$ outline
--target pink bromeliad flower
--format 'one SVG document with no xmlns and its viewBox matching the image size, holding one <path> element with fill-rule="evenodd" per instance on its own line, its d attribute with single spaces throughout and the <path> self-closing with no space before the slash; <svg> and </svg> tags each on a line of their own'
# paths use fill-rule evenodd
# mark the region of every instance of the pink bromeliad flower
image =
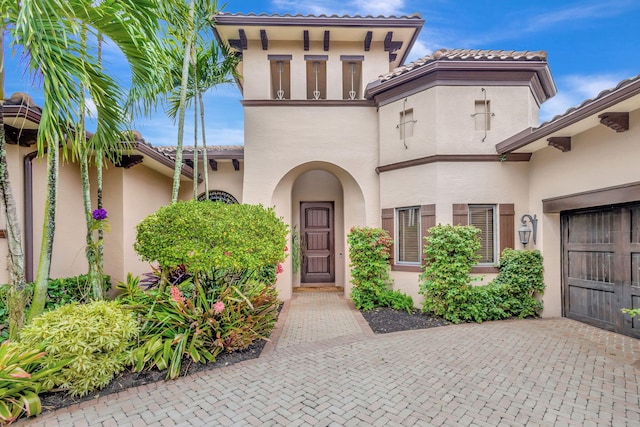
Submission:
<svg viewBox="0 0 640 427">
<path fill-rule="evenodd" d="M 179 289 L 175 286 L 171 286 L 170 293 L 171 293 L 171 297 L 175 302 L 179 304 L 184 303 L 184 299 L 181 294 Z"/>
<path fill-rule="evenodd" d="M 225 304 L 221 301 L 219 301 L 213 304 L 213 309 L 216 314 L 220 314 L 224 309 L 225 308 Z"/>
<path fill-rule="evenodd" d="M 279 262 L 276 267 L 276 274 L 279 274 L 283 272 L 283 268 L 281 264 Z"/>
</svg>

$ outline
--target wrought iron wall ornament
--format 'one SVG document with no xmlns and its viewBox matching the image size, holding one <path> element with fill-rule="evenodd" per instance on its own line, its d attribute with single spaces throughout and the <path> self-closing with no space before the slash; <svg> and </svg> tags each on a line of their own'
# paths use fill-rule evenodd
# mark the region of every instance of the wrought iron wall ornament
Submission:
<svg viewBox="0 0 640 427">
<path fill-rule="evenodd" d="M 276 93 L 278 101 L 279 100 L 283 100 L 284 98 L 285 93 L 282 87 L 282 83 L 283 65 L 283 61 L 278 61 L 277 64 L 277 69 L 279 77 L 279 88 Z"/>
<path fill-rule="evenodd" d="M 315 100 L 319 100 L 320 98 L 320 93 L 318 85 L 319 65 L 320 64 L 318 61 L 314 61 L 313 64 L 313 69 L 315 76 L 315 89 L 313 92 L 313 99 Z"/>
<path fill-rule="evenodd" d="M 216 202 L 220 202 L 228 204 L 237 204 L 239 203 L 235 197 L 228 193 L 223 191 L 217 190 L 212 190 L 208 192 L 208 196 L 204 193 L 198 196 L 198 201 L 210 200 Z"/>
<path fill-rule="evenodd" d="M 355 66 L 355 62 L 350 62 L 349 65 L 350 65 L 351 81 L 351 89 L 349 92 L 349 99 L 351 100 L 355 100 L 356 94 L 356 92 L 354 86 Z"/>
</svg>

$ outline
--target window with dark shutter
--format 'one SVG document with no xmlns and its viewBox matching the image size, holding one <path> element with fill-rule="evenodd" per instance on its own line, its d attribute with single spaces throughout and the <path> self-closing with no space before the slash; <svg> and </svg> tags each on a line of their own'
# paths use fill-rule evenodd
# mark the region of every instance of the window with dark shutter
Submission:
<svg viewBox="0 0 640 427">
<path fill-rule="evenodd" d="M 481 230 L 480 236 L 481 242 L 481 248 L 479 252 L 480 257 L 479 264 L 494 264 L 496 261 L 496 238 L 495 215 L 496 210 L 494 205 L 469 205 L 469 225 L 473 225 Z"/>
<path fill-rule="evenodd" d="M 420 222 L 420 207 L 409 207 L 407 208 L 398 208 L 396 211 L 396 218 L 397 222 L 396 239 L 397 263 L 418 264 L 421 262 Z"/>
</svg>

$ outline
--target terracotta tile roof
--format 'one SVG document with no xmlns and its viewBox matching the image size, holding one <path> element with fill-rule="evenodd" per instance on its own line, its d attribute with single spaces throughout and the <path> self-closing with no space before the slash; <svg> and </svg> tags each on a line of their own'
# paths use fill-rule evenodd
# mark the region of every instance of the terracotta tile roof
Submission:
<svg viewBox="0 0 640 427">
<path fill-rule="evenodd" d="M 547 53 L 544 51 L 525 51 L 503 50 L 480 50 L 458 49 L 440 49 L 435 51 L 431 54 L 403 66 L 399 67 L 388 73 L 379 76 L 379 82 L 385 82 L 431 63 L 439 61 L 539 61 L 547 62 Z"/>
<path fill-rule="evenodd" d="M 223 12 L 214 16 L 217 17 L 257 17 L 280 18 L 307 18 L 311 19 L 322 18 L 336 19 L 334 18 L 355 19 L 416 19 L 421 20 L 422 18 L 420 14 L 416 13 L 409 15 L 403 15 L 399 16 L 391 15 L 387 16 L 383 15 L 339 15 L 335 14 L 329 15 L 324 14 L 316 15 L 310 14 L 306 15 L 302 14 L 278 14 L 256 13 L 238 13 Z"/>
<path fill-rule="evenodd" d="M 207 146 L 207 153 L 221 153 L 233 151 L 244 151 L 244 145 L 215 145 L 213 146 Z M 174 156 L 176 152 L 177 146 L 155 146 L 154 148 L 168 156 Z M 183 146 L 183 153 L 194 153 L 194 146 Z"/>
<path fill-rule="evenodd" d="M 613 88 L 602 91 L 596 97 L 586 100 L 579 105 L 571 108 L 534 128 L 528 128 L 513 136 L 497 144 L 496 149 L 499 154 L 508 153 L 517 150 L 537 141 L 565 128 L 602 112 L 621 102 L 633 97 L 640 95 L 640 74 L 622 81 Z"/>
<path fill-rule="evenodd" d="M 575 112 L 586 109 L 591 105 L 596 103 L 598 101 L 610 96 L 610 95 L 614 96 L 625 88 L 635 85 L 640 88 L 640 73 L 639 75 L 623 80 L 617 84 L 614 88 L 607 89 L 600 92 L 596 97 L 585 100 L 580 105 L 572 107 L 563 113 L 556 115 L 551 119 L 542 123 L 536 128 L 534 130 L 544 127 L 565 117 L 570 115 Z"/>
</svg>

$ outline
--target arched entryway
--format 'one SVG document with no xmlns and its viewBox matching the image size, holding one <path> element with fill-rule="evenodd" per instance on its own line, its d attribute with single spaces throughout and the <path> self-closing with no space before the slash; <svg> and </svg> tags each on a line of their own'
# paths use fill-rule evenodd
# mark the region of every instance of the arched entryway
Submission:
<svg viewBox="0 0 640 427">
<path fill-rule="evenodd" d="M 360 187 L 353 177 L 343 169 L 333 164 L 322 162 L 311 162 L 292 169 L 280 180 L 273 193 L 272 202 L 277 212 L 291 227 L 292 235 L 298 234 L 300 262 L 296 263 L 292 258 L 297 252 L 291 249 L 284 266 L 284 272 L 278 279 L 277 286 L 282 299 L 288 299 L 294 287 L 315 286 L 344 286 L 347 293 L 350 288 L 349 262 L 346 241 L 346 235 L 352 226 L 366 224 L 365 198 Z"/>
</svg>

